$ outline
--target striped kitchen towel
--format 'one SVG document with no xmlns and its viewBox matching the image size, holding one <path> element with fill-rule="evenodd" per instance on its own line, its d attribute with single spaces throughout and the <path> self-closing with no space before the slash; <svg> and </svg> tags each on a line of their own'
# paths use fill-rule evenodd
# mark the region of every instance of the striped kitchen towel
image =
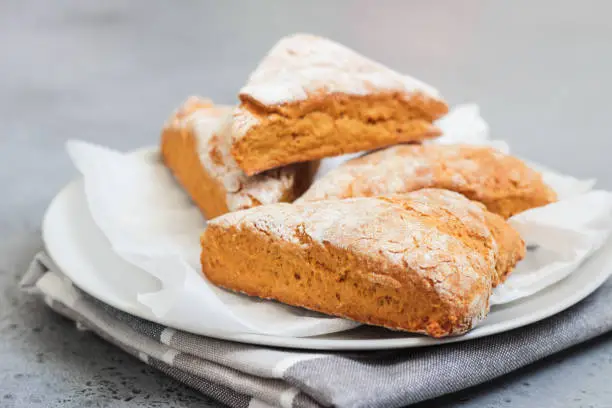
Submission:
<svg viewBox="0 0 612 408">
<path fill-rule="evenodd" d="M 23 290 L 42 296 L 50 307 L 150 365 L 230 407 L 316 407 L 325 406 L 348 407 L 401 407 L 485 382 L 561 350 L 612 330 L 612 280 L 606 283 L 592 295 L 575 306 L 547 320 L 505 333 L 466 342 L 424 348 L 374 352 L 321 352 L 281 349 L 217 340 L 180 331 L 138 318 L 115 309 L 83 293 L 70 282 L 44 253 L 39 253 L 21 282 Z"/>
</svg>

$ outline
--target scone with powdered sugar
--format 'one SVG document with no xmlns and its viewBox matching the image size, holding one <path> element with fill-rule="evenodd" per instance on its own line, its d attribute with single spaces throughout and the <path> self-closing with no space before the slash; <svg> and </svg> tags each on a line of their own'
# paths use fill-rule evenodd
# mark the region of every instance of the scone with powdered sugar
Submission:
<svg viewBox="0 0 612 408">
<path fill-rule="evenodd" d="M 210 222 L 202 237 L 202 266 L 204 275 L 213 283 L 232 290 L 374 325 L 438 337 L 465 333 L 487 315 L 492 287 L 504 277 L 524 255 L 525 247 L 519 235 L 501 217 L 487 212 L 482 205 L 451 191 L 429 189 L 398 196 L 359 198 L 262 206 L 221 216 Z"/>
<path fill-rule="evenodd" d="M 294 164 L 249 177 L 239 168 L 230 153 L 231 135 L 229 131 L 229 122 L 233 106 L 215 106 L 211 101 L 197 97 L 191 97 L 179 108 L 165 124 L 161 139 L 161 153 L 164 162 L 207 218 L 211 219 L 224 213 L 279 202 L 291 202 L 308 188 L 319 163 L 306 163 Z"/>
<path fill-rule="evenodd" d="M 398 145 L 371 153 L 344 163 L 314 183 L 304 195 L 300 197 L 300 201 L 312 201 L 329 199 L 405 193 L 423 188 L 441 188 L 458 192 L 473 200 L 483 203 L 488 210 L 506 218 L 531 208 L 542 206 L 556 201 L 556 193 L 543 181 L 542 176 L 519 159 L 489 147 L 465 145 Z"/>
<path fill-rule="evenodd" d="M 418 80 L 394 71 L 330 40 L 310 35 L 297 34 L 282 39 L 275 45 L 252 74 L 239 94 L 241 103 L 234 114 L 231 152 L 239 167 L 250 175 L 287 164 L 312 160 L 348 153 L 374 149 L 404 142 L 414 142 L 438 136 L 441 132 L 431 123 L 448 112 L 448 108 L 436 89 Z"/>
</svg>

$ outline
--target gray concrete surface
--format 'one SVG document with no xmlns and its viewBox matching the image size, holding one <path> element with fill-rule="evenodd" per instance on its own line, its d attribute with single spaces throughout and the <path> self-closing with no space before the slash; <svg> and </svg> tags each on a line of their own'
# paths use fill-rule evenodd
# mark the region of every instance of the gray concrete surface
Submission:
<svg viewBox="0 0 612 408">
<path fill-rule="evenodd" d="M 516 153 L 580 177 L 597 177 L 604 188 L 612 188 L 612 176 L 609 171 L 612 54 L 611 50 L 610 1 L 536 1 L 493 2 L 481 1 L 276 2 L 207 1 L 35 1 L 3 0 L 0 4 L 0 322 L 0 407 L 164 406 L 189 407 L 217 405 L 156 372 L 90 334 L 77 331 L 71 323 L 47 310 L 41 302 L 17 292 L 16 285 L 32 255 L 41 247 L 39 227 L 45 207 L 58 189 L 76 175 L 62 147 L 68 137 L 102 143 L 123 150 L 156 143 L 160 126 L 170 111 L 188 94 L 199 93 L 225 103 L 234 102 L 237 89 L 262 54 L 283 34 L 301 31 L 329 36 L 389 65 L 435 84 L 453 103 L 478 101 L 496 136 L 509 140 Z M 421 405 L 453 407 L 612 407 L 612 335 L 608 335 L 490 383 Z"/>
</svg>

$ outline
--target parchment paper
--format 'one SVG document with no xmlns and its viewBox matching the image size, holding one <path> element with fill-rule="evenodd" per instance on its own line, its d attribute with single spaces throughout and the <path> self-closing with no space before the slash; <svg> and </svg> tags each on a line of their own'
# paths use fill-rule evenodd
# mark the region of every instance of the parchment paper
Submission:
<svg viewBox="0 0 612 408">
<path fill-rule="evenodd" d="M 142 269 L 161 280 L 162 290 L 154 293 L 139 293 L 137 301 L 151 308 L 154 313 L 180 325 L 200 325 L 216 331 L 269 334 L 287 336 L 310 336 L 346 330 L 355 327 L 357 323 L 277 303 L 228 292 L 209 283 L 200 272 L 199 257 L 200 253 L 199 238 L 206 225 L 203 217 L 158 158 L 155 150 L 139 154 L 124 154 L 106 148 L 77 141 L 69 141 L 67 149 L 75 165 L 83 175 L 87 200 L 94 220 L 111 244 L 114 251 L 128 262 Z M 529 248 L 527 255 L 504 284 L 494 290 L 492 305 L 507 303 L 535 293 L 557 282 L 576 270 L 582 262 L 605 242 L 612 227 L 612 193 L 593 190 L 594 180 L 580 180 L 559 174 L 536 164 L 530 164 L 542 171 L 545 181 L 558 192 L 561 201 L 513 216 L 510 222 L 521 233 Z M 491 145 L 508 153 L 507 142 L 489 140 L 489 127 L 481 117 L 477 105 L 462 105 L 437 123 L 445 134 L 432 143 L 463 143 Z M 355 154 L 325 160 L 317 176 L 321 176 Z"/>
</svg>

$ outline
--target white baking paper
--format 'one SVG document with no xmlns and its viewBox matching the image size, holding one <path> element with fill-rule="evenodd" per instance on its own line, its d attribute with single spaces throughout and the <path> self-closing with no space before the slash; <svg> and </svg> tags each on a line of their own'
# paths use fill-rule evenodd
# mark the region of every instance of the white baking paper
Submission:
<svg viewBox="0 0 612 408">
<path fill-rule="evenodd" d="M 162 289 L 154 293 L 139 293 L 137 301 L 151 308 L 154 314 L 183 327 L 198 326 L 215 332 L 252 333 L 299 337 L 342 331 L 358 326 L 355 322 L 326 316 L 298 308 L 229 292 L 210 284 L 199 271 L 199 236 L 205 228 L 205 220 L 160 161 L 154 149 L 140 154 L 125 154 L 83 142 L 70 141 L 66 147 L 75 165 L 83 175 L 87 200 L 94 220 L 111 244 L 114 251 L 128 262 L 160 279 Z M 595 182 L 578 180 L 538 166 L 547 182 L 558 192 L 561 200 L 556 203 L 521 213 L 509 220 L 522 235 L 529 247 L 526 257 L 503 285 L 495 289 L 491 304 L 502 304 L 530 295 L 559 281 L 575 270 L 588 256 L 601 247 L 612 229 L 612 193 L 591 190 Z M 445 134 L 434 143 L 466 143 L 494 146 L 505 151 L 509 150 L 506 142 L 489 140 L 489 130 L 476 105 L 464 105 L 456 108 L 438 124 Z M 324 160 L 318 177 L 349 158 L 356 155 L 348 155 Z"/>
<path fill-rule="evenodd" d="M 94 220 L 111 244 L 114 251 L 128 262 L 144 270 L 160 280 L 162 289 L 154 293 L 140 293 L 137 300 L 151 309 L 155 315 L 184 327 L 204 326 L 212 332 L 259 333 L 293 336 L 306 336 L 340 331 L 355 327 L 357 323 L 316 313 L 270 301 L 266 301 L 228 292 L 209 283 L 200 271 L 199 261 L 200 247 L 199 238 L 205 227 L 205 220 L 153 151 L 141 154 L 124 154 L 102 147 L 75 141 L 67 143 L 67 149 L 75 165 L 84 176 L 85 194 Z"/>
</svg>

